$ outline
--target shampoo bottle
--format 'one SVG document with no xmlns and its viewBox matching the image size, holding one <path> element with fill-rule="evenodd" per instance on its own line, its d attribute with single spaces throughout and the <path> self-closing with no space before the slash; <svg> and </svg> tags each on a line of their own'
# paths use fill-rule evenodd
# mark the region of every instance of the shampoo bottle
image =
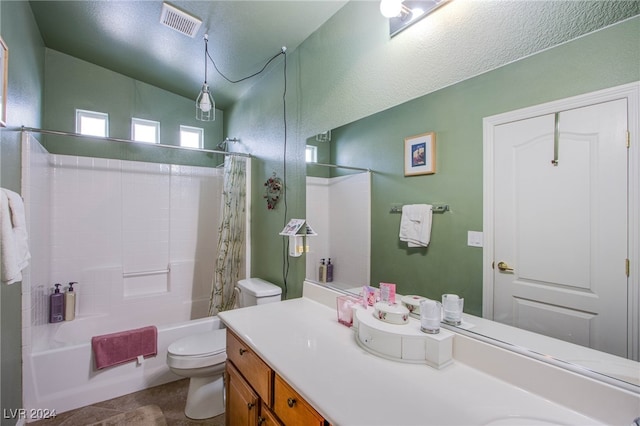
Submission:
<svg viewBox="0 0 640 426">
<path fill-rule="evenodd" d="M 326 273 L 327 271 L 324 257 L 322 260 L 321 258 L 321 263 L 319 269 L 319 273 L 318 278 L 319 282 L 326 282 L 326 279 L 327 275 Z"/>
<path fill-rule="evenodd" d="M 50 296 L 50 316 L 49 323 L 55 323 L 64 321 L 64 294 L 60 293 L 60 284 L 55 284 L 55 291 Z"/>
<path fill-rule="evenodd" d="M 73 286 L 77 284 L 77 282 L 70 282 L 66 293 L 65 294 L 65 321 L 70 321 L 74 319 L 75 315 L 76 297 Z"/>
<path fill-rule="evenodd" d="M 333 280 L 333 269 L 334 265 L 331 262 L 331 258 L 328 258 L 328 261 L 326 267 L 326 282 L 332 282 Z"/>
</svg>

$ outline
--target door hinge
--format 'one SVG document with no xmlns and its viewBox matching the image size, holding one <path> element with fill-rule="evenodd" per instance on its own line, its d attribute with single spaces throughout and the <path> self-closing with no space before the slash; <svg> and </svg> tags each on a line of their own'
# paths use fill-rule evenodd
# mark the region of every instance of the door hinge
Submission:
<svg viewBox="0 0 640 426">
<path fill-rule="evenodd" d="M 626 133 L 626 147 L 629 148 L 630 148 L 630 131 L 627 130 Z"/>
<path fill-rule="evenodd" d="M 630 275 L 630 261 L 627 257 L 627 259 L 625 259 L 625 272 L 627 277 L 631 276 Z"/>
</svg>

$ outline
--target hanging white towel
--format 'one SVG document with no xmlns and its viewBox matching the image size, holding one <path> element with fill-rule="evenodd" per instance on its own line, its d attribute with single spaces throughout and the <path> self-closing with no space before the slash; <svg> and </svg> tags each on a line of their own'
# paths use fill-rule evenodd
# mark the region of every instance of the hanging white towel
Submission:
<svg viewBox="0 0 640 426">
<path fill-rule="evenodd" d="M 0 192 L 0 259 L 2 271 L 1 276 L 1 281 L 7 284 L 12 284 L 22 280 L 22 270 L 28 265 L 28 261 L 31 257 L 28 246 L 28 241 L 24 203 L 20 195 L 12 191 L 2 188 Z"/>
<path fill-rule="evenodd" d="M 432 217 L 432 206 L 427 204 L 418 204 L 416 205 L 404 205 L 402 209 L 402 215 L 399 234 L 400 240 L 408 243 L 408 247 L 427 247 L 430 241 Z"/>
</svg>

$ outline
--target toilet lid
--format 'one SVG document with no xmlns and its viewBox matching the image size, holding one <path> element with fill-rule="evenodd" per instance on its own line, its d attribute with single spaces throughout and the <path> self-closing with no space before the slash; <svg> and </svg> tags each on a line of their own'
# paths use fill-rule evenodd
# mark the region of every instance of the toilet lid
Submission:
<svg viewBox="0 0 640 426">
<path fill-rule="evenodd" d="M 226 350 L 226 329 L 217 329 L 214 330 L 185 337 L 178 340 L 169 345 L 168 350 L 169 354 L 184 356 L 198 356 L 215 354 L 223 352 Z"/>
</svg>

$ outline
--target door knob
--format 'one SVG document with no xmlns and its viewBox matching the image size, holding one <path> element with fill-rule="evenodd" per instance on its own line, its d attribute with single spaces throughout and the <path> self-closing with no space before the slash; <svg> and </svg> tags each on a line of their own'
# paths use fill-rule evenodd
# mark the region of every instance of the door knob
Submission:
<svg viewBox="0 0 640 426">
<path fill-rule="evenodd" d="M 500 271 L 513 271 L 513 268 L 509 266 L 506 262 L 502 261 L 500 261 L 497 266 Z"/>
</svg>

